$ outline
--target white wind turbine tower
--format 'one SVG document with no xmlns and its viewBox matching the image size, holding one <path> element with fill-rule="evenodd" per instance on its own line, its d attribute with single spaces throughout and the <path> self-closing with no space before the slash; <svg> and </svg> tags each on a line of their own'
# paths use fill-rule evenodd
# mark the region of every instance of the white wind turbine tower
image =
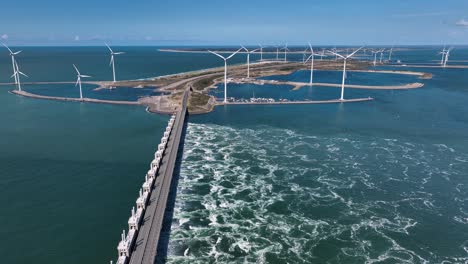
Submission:
<svg viewBox="0 0 468 264">
<path fill-rule="evenodd" d="M 447 51 L 445 46 L 444 44 L 443 50 L 440 52 L 438 53 L 442 55 L 440 63 L 442 66 L 444 63 L 445 58 Z"/>
<path fill-rule="evenodd" d="M 276 61 L 280 60 L 279 59 L 279 46 L 275 46 L 276 48 Z"/>
<path fill-rule="evenodd" d="M 389 53 L 388 61 L 391 61 L 392 54 L 393 52 L 394 46 L 392 46 L 389 52 Z"/>
<path fill-rule="evenodd" d="M 444 62 L 443 67 L 445 68 L 448 61 L 449 55 L 450 55 L 450 51 L 454 48 L 448 48 L 450 49 L 446 50 Z"/>
<path fill-rule="evenodd" d="M 315 54 L 313 48 L 311 44 L 309 42 L 309 46 L 310 48 L 311 54 L 304 63 L 306 63 L 310 60 L 311 61 L 310 78 L 310 86 L 314 85 L 313 84 L 313 78 L 314 62 L 314 56 L 318 55 L 319 54 Z"/>
<path fill-rule="evenodd" d="M 373 65 L 376 66 L 377 58 L 377 54 L 381 51 L 377 50 L 373 50 L 372 48 L 371 52 L 374 56 Z"/>
<path fill-rule="evenodd" d="M 80 93 L 80 98 L 82 101 L 83 97 L 82 90 L 81 78 L 87 78 L 92 77 L 87 75 L 82 75 L 79 71 L 77 67 L 73 64 L 73 66 L 75 69 L 77 73 L 77 81 L 75 85 L 75 86 L 79 85 Z"/>
<path fill-rule="evenodd" d="M 244 49 L 246 51 L 247 55 L 247 78 L 250 78 L 250 54 L 255 52 L 259 50 L 260 49 L 257 49 L 249 51 L 248 49 L 241 45 L 242 49 Z"/>
<path fill-rule="evenodd" d="M 380 50 L 380 61 L 379 61 L 382 65 L 383 56 L 383 52 L 384 54 L 385 49 L 381 49 L 383 50 Z"/>
<path fill-rule="evenodd" d="M 344 90 L 345 84 L 346 72 L 346 68 L 347 60 L 350 58 L 360 50 L 364 47 L 360 47 L 360 48 L 356 50 L 350 54 L 346 56 L 346 57 L 334 52 L 331 52 L 331 53 L 340 57 L 343 58 L 344 62 L 343 70 L 342 83 L 341 95 L 340 100 L 343 101 L 344 99 Z"/>
<path fill-rule="evenodd" d="M 326 52 L 325 48 L 322 48 L 322 52 L 320 56 L 321 57 L 320 59 L 322 62 L 324 55 L 325 57 L 325 50 Z"/>
<path fill-rule="evenodd" d="M 124 54 L 124 52 L 114 52 L 106 42 L 105 44 L 109 50 L 111 55 L 110 63 L 109 66 L 112 66 L 113 74 L 113 81 L 115 84 L 116 80 L 115 67 L 115 62 L 114 55 L 117 55 Z"/>
<path fill-rule="evenodd" d="M 7 48 L 10 53 L 11 58 L 12 62 L 13 75 L 15 76 L 15 84 L 18 84 L 17 75 L 15 74 L 16 70 L 15 54 L 16 55 L 17 55 L 22 52 L 21 50 L 16 52 L 13 52 L 6 44 L 2 43 L 4 47 L 5 46 Z"/>
<path fill-rule="evenodd" d="M 209 50 L 209 52 L 223 59 L 224 61 L 225 70 L 224 79 L 224 103 L 227 103 L 227 60 L 228 60 L 234 56 L 236 54 L 242 50 L 242 48 L 241 48 L 229 56 L 227 57 L 225 57 L 215 52 Z"/>
<path fill-rule="evenodd" d="M 10 77 L 13 78 L 14 76 L 17 83 L 17 86 L 19 91 L 22 91 L 21 88 L 20 75 L 22 75 L 26 77 L 28 77 L 27 75 L 20 71 L 16 60 L 15 61 L 15 71 L 13 75 Z"/>
<path fill-rule="evenodd" d="M 258 44 L 260 48 L 260 57 L 261 55 L 260 61 L 263 61 L 263 48 L 265 47 L 260 44 Z"/>
<path fill-rule="evenodd" d="M 288 46 L 287 48 L 288 44 L 284 44 L 286 45 L 280 50 L 284 50 L 284 62 L 288 61 L 287 60 L 287 51 L 289 51 Z"/>
</svg>

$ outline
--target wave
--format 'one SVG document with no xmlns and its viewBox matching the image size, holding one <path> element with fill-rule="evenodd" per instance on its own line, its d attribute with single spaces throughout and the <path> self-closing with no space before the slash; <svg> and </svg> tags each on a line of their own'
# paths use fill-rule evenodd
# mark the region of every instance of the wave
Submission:
<svg viewBox="0 0 468 264">
<path fill-rule="evenodd" d="M 387 261 L 401 263 L 420 263 L 467 260 L 463 244 L 468 233 L 465 213 L 467 192 L 464 174 L 468 169 L 464 160 L 468 160 L 467 154 L 442 144 L 425 145 L 393 139 L 321 136 L 301 134 L 291 130 L 260 126 L 255 129 L 243 129 L 207 124 L 194 124 L 190 123 L 188 127 L 170 243 L 168 262 L 175 263 L 237 262 L 254 263 L 288 262 L 293 263 L 327 262 L 332 263 L 374 263 Z M 415 242 L 428 236 L 426 231 L 433 228 L 441 230 L 451 225 L 459 229 L 459 237 L 441 238 L 443 242 L 456 248 L 455 255 L 446 253 L 436 242 L 424 247 Z M 440 215 L 444 215 L 445 222 L 439 224 Z"/>
</svg>

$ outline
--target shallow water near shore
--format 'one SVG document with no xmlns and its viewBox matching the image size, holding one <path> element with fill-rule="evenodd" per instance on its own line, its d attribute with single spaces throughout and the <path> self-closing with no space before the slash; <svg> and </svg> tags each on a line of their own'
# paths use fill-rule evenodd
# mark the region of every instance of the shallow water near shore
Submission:
<svg viewBox="0 0 468 264">
<path fill-rule="evenodd" d="M 163 93 L 156 90 L 156 88 L 143 88 L 121 87 L 110 89 L 107 88 L 103 89 L 96 89 L 98 85 L 82 84 L 83 97 L 103 100 L 124 101 L 138 101 L 139 98 L 149 96 L 157 96 L 163 94 Z M 23 90 L 34 94 L 48 96 L 58 97 L 79 98 L 79 88 L 73 84 L 41 84 L 39 85 L 23 85 Z"/>
<path fill-rule="evenodd" d="M 249 263 L 425 263 L 463 263 L 468 261 L 468 138 L 468 84 L 467 70 L 415 69 L 433 73 L 433 80 L 420 80 L 413 76 L 402 76 L 402 83 L 420 81 L 426 83 L 422 89 L 391 91 L 346 90 L 345 98 L 374 96 L 373 102 L 328 105 L 234 106 L 217 107 L 210 115 L 190 116 L 169 248 L 168 263 L 244 262 Z M 161 137 L 168 117 L 147 114 L 142 107 L 47 101 L 21 97 L 6 92 L 13 87 L 1 86 L 0 91 L 0 114 L 2 121 L 0 132 L 0 207 L 5 217 L 0 217 L 0 235 L 0 249 L 5 263 L 104 263 L 116 258 L 120 231 L 124 229 L 155 148 Z M 77 63 L 84 74 L 92 75 L 94 80 L 109 80 L 111 75 L 105 48 L 26 48 L 19 59 L 21 69 L 31 77 L 26 81 L 75 81 L 75 74 L 70 63 Z M 119 79 L 136 79 L 219 66 L 222 62 L 208 54 L 186 54 L 158 53 L 154 47 L 121 47 L 127 54 L 116 59 Z M 283 97 L 297 92 L 292 98 L 338 98 L 339 88 L 302 89 L 290 92 L 290 87 L 230 85 L 229 94 L 250 99 L 253 88 L 257 97 Z M 397 75 L 349 73 L 349 82 L 368 79 L 368 85 L 393 85 L 399 82 Z M 410 61 L 428 61 L 437 50 L 417 52 L 395 52 L 394 57 Z M 0 81 L 7 82 L 11 70 L 6 53 L 0 53 Z M 78 89 L 71 85 L 38 88 L 45 92 L 56 87 L 65 95 L 78 96 Z M 340 83 L 340 72 L 331 72 L 322 76 L 319 71 L 317 78 L 327 82 Z M 307 70 L 283 77 L 307 82 Z M 463 59 L 466 50 L 452 54 L 454 60 Z M 245 56 L 235 56 L 232 63 L 245 62 Z M 124 93 L 119 101 L 138 95 Z"/>
</svg>

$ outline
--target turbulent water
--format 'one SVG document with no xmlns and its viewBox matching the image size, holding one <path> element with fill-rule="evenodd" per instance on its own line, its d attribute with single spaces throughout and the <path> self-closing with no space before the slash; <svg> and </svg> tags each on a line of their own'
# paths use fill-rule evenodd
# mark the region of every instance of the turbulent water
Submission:
<svg viewBox="0 0 468 264">
<path fill-rule="evenodd" d="M 277 129 L 260 125 L 252 129 L 239 129 L 216 125 L 191 124 L 188 129 L 181 180 L 179 190 L 175 223 L 173 227 L 172 244 L 174 253 L 173 262 L 197 263 L 218 262 L 303 263 L 322 263 L 326 261 L 334 263 L 382 263 L 414 263 L 451 261 L 451 263 L 467 261 L 468 244 L 466 234 L 442 232 L 439 225 L 464 225 L 468 224 L 466 173 L 468 169 L 468 154 L 442 144 L 416 144 L 389 138 L 353 138 L 304 135 L 287 129 Z M 434 236 L 451 245 L 441 252 L 434 252 Z"/>
</svg>

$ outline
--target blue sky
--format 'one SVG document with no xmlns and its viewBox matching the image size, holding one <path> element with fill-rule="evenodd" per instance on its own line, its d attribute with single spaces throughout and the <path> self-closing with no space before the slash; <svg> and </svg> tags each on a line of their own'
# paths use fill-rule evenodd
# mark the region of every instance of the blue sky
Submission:
<svg viewBox="0 0 468 264">
<path fill-rule="evenodd" d="M 262 43 L 271 44 L 288 42 L 290 45 L 303 44 L 309 41 L 321 45 L 360 45 L 445 44 L 468 44 L 468 0 L 392 0 L 359 0 L 349 1 L 327 0 L 298 0 L 294 1 L 264 0 L 239 0 L 235 1 L 193 0 L 75 0 L 16 0 L 3 2 L 1 6 L 0 25 L 0 40 L 13 45 L 101 45 L 105 40 L 113 45 L 210 45 L 251 44 Z"/>
</svg>

